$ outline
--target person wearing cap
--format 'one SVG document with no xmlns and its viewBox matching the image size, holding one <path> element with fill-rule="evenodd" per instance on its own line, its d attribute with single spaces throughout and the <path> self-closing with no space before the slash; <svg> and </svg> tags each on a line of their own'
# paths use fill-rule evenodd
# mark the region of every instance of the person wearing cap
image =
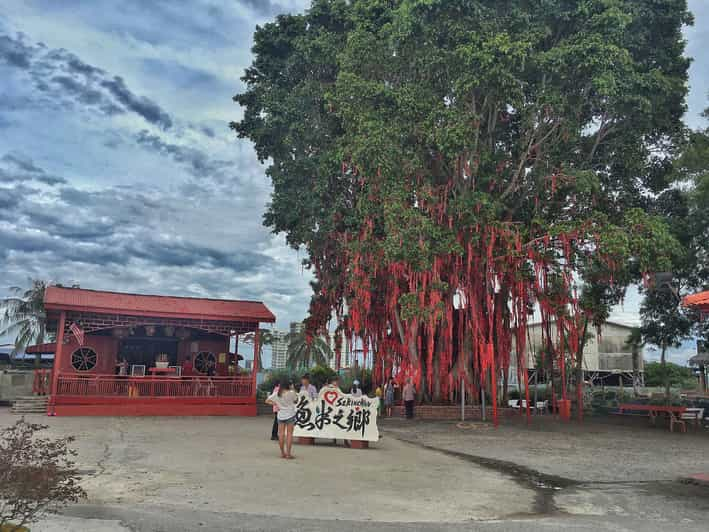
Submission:
<svg viewBox="0 0 709 532">
<path fill-rule="evenodd" d="M 363 394 L 362 390 L 360 386 L 360 381 L 355 379 L 353 383 L 351 391 L 351 395 L 354 397 L 361 397 Z"/>
</svg>

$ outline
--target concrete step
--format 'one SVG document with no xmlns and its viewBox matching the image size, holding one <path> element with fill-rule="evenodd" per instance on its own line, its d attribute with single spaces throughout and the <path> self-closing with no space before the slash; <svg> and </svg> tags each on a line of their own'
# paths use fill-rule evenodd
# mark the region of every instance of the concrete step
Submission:
<svg viewBox="0 0 709 532">
<path fill-rule="evenodd" d="M 48 396 L 26 396 L 17 398 L 13 404 L 10 412 L 17 415 L 28 414 L 39 414 L 46 413 L 48 400 Z"/>
<path fill-rule="evenodd" d="M 45 402 L 48 400 L 48 396 L 42 396 L 34 395 L 32 396 L 20 396 L 16 398 L 16 401 L 34 401 Z"/>
</svg>

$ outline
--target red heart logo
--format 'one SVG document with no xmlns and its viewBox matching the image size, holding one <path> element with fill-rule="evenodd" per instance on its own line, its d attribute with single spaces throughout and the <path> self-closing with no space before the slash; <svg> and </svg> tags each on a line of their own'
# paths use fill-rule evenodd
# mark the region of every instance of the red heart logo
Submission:
<svg viewBox="0 0 709 532">
<path fill-rule="evenodd" d="M 360 410 L 360 407 L 356 407 L 355 410 L 358 411 Z"/>
<path fill-rule="evenodd" d="M 323 397 L 325 401 L 332 405 L 337 398 L 338 394 L 336 391 L 326 391 Z"/>
</svg>

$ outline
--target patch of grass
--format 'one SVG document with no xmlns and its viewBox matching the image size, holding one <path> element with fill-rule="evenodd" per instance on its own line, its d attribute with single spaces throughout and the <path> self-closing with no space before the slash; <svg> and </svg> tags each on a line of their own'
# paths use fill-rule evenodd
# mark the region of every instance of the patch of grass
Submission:
<svg viewBox="0 0 709 532">
<path fill-rule="evenodd" d="M 4 525 L 0 525 L 0 532 L 30 532 L 30 529 L 22 526 L 18 526 L 10 524 L 6 524 Z"/>
</svg>

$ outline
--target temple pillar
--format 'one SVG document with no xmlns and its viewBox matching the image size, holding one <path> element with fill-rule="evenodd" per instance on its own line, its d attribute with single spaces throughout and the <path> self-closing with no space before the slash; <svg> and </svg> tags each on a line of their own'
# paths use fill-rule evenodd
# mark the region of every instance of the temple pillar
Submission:
<svg viewBox="0 0 709 532">
<path fill-rule="evenodd" d="M 257 396 L 257 374 L 260 366 L 259 361 L 260 334 L 260 330 L 257 328 L 254 333 L 254 355 L 252 367 L 252 393 L 255 399 Z"/>
<path fill-rule="evenodd" d="M 58 381 L 60 370 L 62 366 L 64 349 L 64 332 L 66 320 L 66 312 L 61 310 L 57 328 L 55 355 L 54 358 L 52 374 L 51 393 L 48 405 L 48 415 L 54 415 L 54 408 L 58 387 Z"/>
</svg>

